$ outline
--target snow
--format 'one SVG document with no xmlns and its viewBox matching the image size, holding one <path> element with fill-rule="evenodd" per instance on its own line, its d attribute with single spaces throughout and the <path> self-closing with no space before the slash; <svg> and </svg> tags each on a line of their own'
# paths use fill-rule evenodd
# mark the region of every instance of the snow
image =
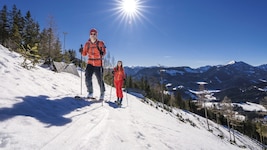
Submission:
<svg viewBox="0 0 267 150">
<path fill-rule="evenodd" d="M 167 71 L 166 69 L 166 73 L 172 76 L 176 76 L 177 73 L 178 75 L 178 73 L 182 75 L 184 74 L 184 72 L 172 69 L 168 69 Z"/>
<path fill-rule="evenodd" d="M 263 82 L 267 82 L 267 80 L 263 79 L 258 79 Z"/>
<path fill-rule="evenodd" d="M 266 108 L 265 108 L 261 105 L 255 103 L 249 102 L 245 102 L 247 103 L 240 103 L 242 104 L 238 103 L 233 103 L 236 105 L 240 106 L 241 107 L 246 111 L 262 111 L 266 112 L 267 111 Z"/>
<path fill-rule="evenodd" d="M 183 69 L 185 70 L 185 71 L 189 73 L 200 73 L 198 71 L 188 67 Z"/>
<path fill-rule="evenodd" d="M 202 85 L 209 84 L 206 82 L 197 82 L 197 84 Z"/>
<path fill-rule="evenodd" d="M 226 64 L 228 65 L 232 65 L 236 63 L 236 61 L 234 60 L 231 61 Z"/>
<path fill-rule="evenodd" d="M 144 101 L 133 95 L 125 94 L 122 108 L 116 108 L 112 101 L 116 99 L 115 90 L 106 84 L 106 90 L 105 97 L 111 101 L 103 103 L 95 101 L 78 100 L 73 98 L 75 95 L 86 96 L 86 90 L 84 80 L 84 73 L 81 74 L 83 78 L 67 73 L 56 73 L 39 66 L 31 70 L 24 69 L 20 65 L 23 59 L 17 53 L 8 51 L 7 49 L 0 45 L 0 89 L 1 93 L 0 100 L 0 149 L 33 149 L 52 150 L 57 149 L 71 150 L 75 149 L 106 150 L 126 149 L 130 150 L 143 149 L 152 149 L 165 150 L 169 149 L 190 150 L 197 150 L 201 149 L 210 150 L 224 150 L 251 149 L 256 150 L 261 148 L 259 144 L 246 136 L 236 132 L 236 144 L 230 144 L 230 137 L 227 129 L 214 123 L 215 122 L 209 121 L 212 132 L 208 131 L 205 119 L 195 114 L 178 109 L 173 109 L 172 113 L 163 110 L 156 104 L 149 100 Z M 93 80 L 95 96 L 99 96 L 99 89 L 95 76 Z M 217 136 L 222 134 L 224 138 Z"/>
<path fill-rule="evenodd" d="M 203 73 L 207 71 L 212 67 L 210 66 L 203 66 L 205 67 L 200 67 L 196 69 L 201 73 Z"/>
</svg>

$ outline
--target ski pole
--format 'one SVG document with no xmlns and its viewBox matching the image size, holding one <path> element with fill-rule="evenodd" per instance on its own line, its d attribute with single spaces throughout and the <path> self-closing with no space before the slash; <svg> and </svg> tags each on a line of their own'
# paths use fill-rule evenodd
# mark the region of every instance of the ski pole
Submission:
<svg viewBox="0 0 267 150">
<path fill-rule="evenodd" d="M 81 57 L 80 62 L 81 60 L 80 66 L 81 64 L 80 68 L 81 66 L 80 70 L 81 68 L 81 96 L 82 94 L 82 68 L 83 70 L 82 64 L 83 66 L 82 61 L 83 63 L 82 58 L 82 54 L 81 49 L 83 49 L 83 45 L 81 43 L 80 53 L 81 51 Z"/>
<path fill-rule="evenodd" d="M 104 94 L 104 82 L 103 78 L 104 70 L 103 64 L 100 69 L 100 81 L 101 79 L 100 89 L 101 97 L 102 95 L 103 94 Z M 102 99 L 102 106 L 104 106 L 104 99 Z M 103 93 L 102 93 L 102 92 L 103 92 Z"/>
<path fill-rule="evenodd" d="M 127 106 L 129 106 L 128 103 L 128 95 L 127 97 L 128 93 L 127 88 L 126 90 L 126 96 L 127 102 Z"/>
<path fill-rule="evenodd" d="M 111 82 L 113 83 L 111 83 L 110 96 L 110 102 L 111 100 L 111 95 L 114 82 L 113 79 L 114 77 L 112 75 L 112 81 Z"/>
<path fill-rule="evenodd" d="M 127 106 L 128 108 L 128 97 L 127 94 L 128 96 L 127 87 L 127 83 L 125 81 L 125 90 L 126 94 Z"/>
</svg>

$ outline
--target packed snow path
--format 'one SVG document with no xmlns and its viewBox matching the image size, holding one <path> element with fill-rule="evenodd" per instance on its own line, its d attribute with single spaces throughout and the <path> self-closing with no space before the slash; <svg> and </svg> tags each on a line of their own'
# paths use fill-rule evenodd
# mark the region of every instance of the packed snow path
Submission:
<svg viewBox="0 0 267 150">
<path fill-rule="evenodd" d="M 63 117 L 72 118 L 72 122 L 66 125 L 56 132 L 50 133 L 47 141 L 43 144 L 41 149 L 60 149 L 64 145 L 70 149 L 140 149 L 159 149 L 157 148 L 166 149 L 173 149 L 172 144 L 170 143 L 168 148 L 168 142 L 172 142 L 175 146 L 175 134 L 170 134 L 169 132 L 163 133 L 158 131 L 167 129 L 175 133 L 179 133 L 179 131 L 175 131 L 172 126 L 166 127 L 165 122 L 154 124 L 157 119 L 142 113 L 137 113 L 141 108 L 134 108 L 135 102 L 128 103 L 129 107 L 127 107 L 127 100 L 125 99 L 122 108 L 117 108 L 113 102 L 105 102 L 103 107 L 101 103 L 95 102 L 89 102 L 88 106 L 79 109 Z M 166 136 L 166 138 L 162 138 L 162 142 L 155 139 L 161 139 L 158 137 L 163 137 Z M 167 137 L 174 140 L 165 141 Z M 158 113 L 163 114 L 159 111 L 155 111 L 156 115 Z M 178 123 L 178 120 L 173 120 L 177 123 Z M 132 100 L 134 98 L 129 95 Z M 142 103 L 140 101 L 136 103 Z M 139 104 L 135 106 L 141 105 Z"/>
</svg>

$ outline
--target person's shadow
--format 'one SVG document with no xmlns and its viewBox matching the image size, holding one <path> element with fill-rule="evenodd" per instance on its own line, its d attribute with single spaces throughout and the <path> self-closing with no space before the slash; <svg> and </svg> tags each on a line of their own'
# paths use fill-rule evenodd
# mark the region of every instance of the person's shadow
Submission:
<svg viewBox="0 0 267 150">
<path fill-rule="evenodd" d="M 26 116 L 34 118 L 40 121 L 40 122 L 48 124 L 48 126 L 62 126 L 66 124 L 71 122 L 73 120 L 70 118 L 65 118 L 64 115 L 65 115 L 77 109 L 77 108 L 81 108 L 92 104 L 93 103 L 89 101 L 85 101 L 80 99 L 78 100 L 72 97 L 66 97 L 59 99 L 57 99 L 49 100 L 49 96 L 41 95 L 36 97 L 34 96 L 17 97 L 17 98 L 21 98 L 23 101 L 15 104 L 11 107 L 0 108 L 0 121 L 4 121 L 8 119 L 10 119 L 17 116 Z"/>
</svg>

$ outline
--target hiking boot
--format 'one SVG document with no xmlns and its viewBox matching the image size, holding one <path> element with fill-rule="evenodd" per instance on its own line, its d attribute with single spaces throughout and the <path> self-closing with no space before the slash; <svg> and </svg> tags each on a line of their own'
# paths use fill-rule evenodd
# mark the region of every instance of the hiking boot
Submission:
<svg viewBox="0 0 267 150">
<path fill-rule="evenodd" d="M 104 100 L 104 94 L 101 94 L 99 98 L 99 100 Z"/>
<path fill-rule="evenodd" d="M 93 98 L 93 93 L 88 93 L 87 98 Z"/>
<path fill-rule="evenodd" d="M 115 103 L 118 104 L 119 103 L 119 99 L 118 97 L 116 101 L 115 99 Z"/>
</svg>

